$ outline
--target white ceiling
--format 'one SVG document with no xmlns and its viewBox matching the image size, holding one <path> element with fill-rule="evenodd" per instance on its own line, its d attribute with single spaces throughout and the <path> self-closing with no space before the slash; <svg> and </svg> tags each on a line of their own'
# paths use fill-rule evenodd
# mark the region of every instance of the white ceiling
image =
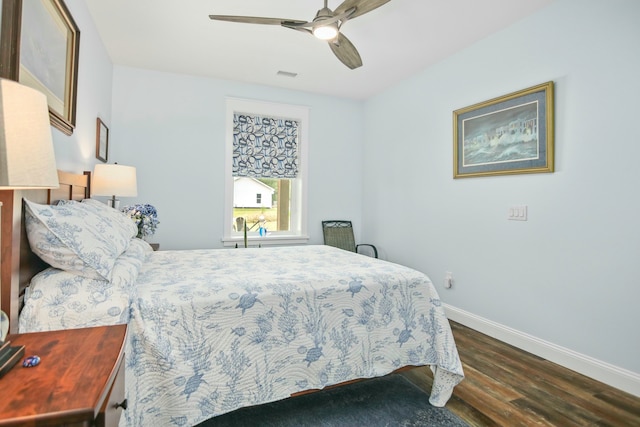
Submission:
<svg viewBox="0 0 640 427">
<path fill-rule="evenodd" d="M 341 30 L 358 49 L 364 65 L 351 71 L 335 57 L 326 43 L 306 34 L 277 26 L 233 23 L 209 20 L 209 14 L 259 16 L 311 21 L 323 4 L 321 0 L 85 0 L 99 33 L 114 64 L 259 84 L 355 99 L 364 99 L 500 30 L 548 5 L 554 0 L 393 0 L 373 11 L 346 23 Z M 330 0 L 328 5 L 333 11 L 343 0 Z M 277 71 L 297 73 L 295 78 L 280 76 Z"/>
</svg>

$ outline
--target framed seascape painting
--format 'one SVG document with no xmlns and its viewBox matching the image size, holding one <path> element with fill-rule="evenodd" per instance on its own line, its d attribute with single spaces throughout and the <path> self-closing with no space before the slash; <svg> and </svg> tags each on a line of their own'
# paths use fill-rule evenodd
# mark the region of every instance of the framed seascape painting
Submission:
<svg viewBox="0 0 640 427">
<path fill-rule="evenodd" d="M 553 172 L 554 160 L 553 81 L 539 85 L 460 109 L 453 112 L 454 136 L 454 178 L 531 173 L 544 173 Z"/>
<path fill-rule="evenodd" d="M 43 92 L 47 97 L 52 125 L 67 135 L 71 135 L 75 127 L 77 79 L 80 32 L 63 0 L 50 0 L 32 1 L 22 1 L 22 22 L 20 38 L 19 82 Z"/>
</svg>

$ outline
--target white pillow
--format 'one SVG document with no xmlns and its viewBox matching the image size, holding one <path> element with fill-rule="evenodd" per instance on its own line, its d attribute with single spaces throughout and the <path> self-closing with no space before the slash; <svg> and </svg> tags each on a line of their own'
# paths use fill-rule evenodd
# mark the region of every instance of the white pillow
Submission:
<svg viewBox="0 0 640 427">
<path fill-rule="evenodd" d="M 94 199 L 84 199 L 80 202 L 73 200 L 59 200 L 54 204 L 57 206 L 63 206 L 76 205 L 71 209 L 86 209 L 100 216 L 107 218 L 112 222 L 111 225 L 118 228 L 123 235 L 130 235 L 133 237 L 137 237 L 138 230 L 134 221 L 128 216 L 119 210 L 112 208 L 106 204 Z"/>
<path fill-rule="evenodd" d="M 105 204 L 97 200 L 91 199 L 84 199 L 80 205 L 94 211 L 96 213 L 107 218 L 111 221 L 113 227 L 117 227 L 123 235 L 128 236 L 131 238 L 136 237 L 138 233 L 138 228 L 134 221 L 124 213 Z"/>
<path fill-rule="evenodd" d="M 19 316 L 19 332 L 24 333 L 119 324 L 128 322 L 130 297 L 128 291 L 112 285 L 110 281 L 83 277 L 70 272 L 64 271 L 50 267 L 37 275 L 33 278 L 25 296 L 25 305 Z"/>
<path fill-rule="evenodd" d="M 42 205 L 25 200 L 25 218 L 27 234 L 32 251 L 53 267 L 89 278 L 110 280 L 113 267 L 116 260 L 127 248 L 137 231 L 136 227 L 127 227 L 124 222 L 113 221 L 112 215 L 99 214 L 97 209 L 89 207 L 89 204 L 75 203 L 65 203 L 58 206 Z"/>
<path fill-rule="evenodd" d="M 135 283 L 141 266 L 153 251 L 147 243 L 139 239 L 133 239 L 128 249 L 117 259 L 113 269 L 113 276 L 111 281 L 91 279 L 53 268 L 49 268 L 34 276 L 26 292 L 24 308 L 19 315 L 19 329 L 20 333 L 128 323 L 129 319 L 129 309 Z"/>
</svg>

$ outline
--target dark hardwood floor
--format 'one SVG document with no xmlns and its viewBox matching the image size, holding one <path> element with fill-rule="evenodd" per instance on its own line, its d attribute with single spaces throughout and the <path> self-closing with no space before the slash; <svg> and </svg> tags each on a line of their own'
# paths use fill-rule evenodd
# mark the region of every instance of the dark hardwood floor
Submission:
<svg viewBox="0 0 640 427">
<path fill-rule="evenodd" d="M 450 322 L 452 327 L 465 373 L 465 379 L 456 388 L 446 407 L 472 426 L 640 426 L 640 398 L 611 387 L 454 322 Z M 432 378 L 431 371 L 425 367 L 402 373 L 409 379 L 427 390 L 431 388 Z"/>
</svg>

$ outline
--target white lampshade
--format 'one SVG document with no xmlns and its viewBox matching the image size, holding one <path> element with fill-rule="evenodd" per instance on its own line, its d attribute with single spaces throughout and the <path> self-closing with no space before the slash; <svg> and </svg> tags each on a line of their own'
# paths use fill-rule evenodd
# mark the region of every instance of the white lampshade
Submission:
<svg viewBox="0 0 640 427">
<path fill-rule="evenodd" d="M 94 168 L 92 179 L 92 194 L 100 196 L 112 196 L 112 207 L 117 208 L 117 201 L 116 196 L 127 197 L 132 197 L 137 196 L 137 187 L 136 168 L 131 166 L 127 166 L 115 164 L 97 164 Z"/>
<path fill-rule="evenodd" d="M 54 153 L 47 101 L 45 95 L 38 91 L 10 80 L 0 79 L 0 189 L 43 188 L 57 188 L 59 184 Z"/>
</svg>

